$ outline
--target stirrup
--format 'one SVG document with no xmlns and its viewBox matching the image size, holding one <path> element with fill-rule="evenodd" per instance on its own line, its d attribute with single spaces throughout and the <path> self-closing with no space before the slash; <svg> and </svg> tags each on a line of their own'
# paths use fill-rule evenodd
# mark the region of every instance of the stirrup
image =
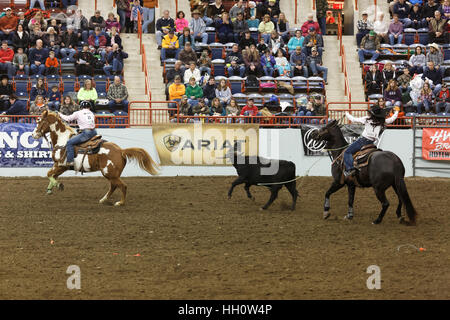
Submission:
<svg viewBox="0 0 450 320">
<path fill-rule="evenodd" d="M 352 168 L 354 169 L 348 170 L 344 170 L 343 174 L 344 174 L 345 177 L 348 177 L 354 175 L 356 173 L 356 169 Z"/>
</svg>

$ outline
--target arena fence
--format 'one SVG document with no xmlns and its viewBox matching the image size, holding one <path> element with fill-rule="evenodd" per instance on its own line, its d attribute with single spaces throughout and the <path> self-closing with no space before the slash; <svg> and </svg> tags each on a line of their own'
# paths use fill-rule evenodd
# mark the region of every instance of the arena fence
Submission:
<svg viewBox="0 0 450 320">
<path fill-rule="evenodd" d="M 133 126 L 150 126 L 156 123 L 169 123 L 171 118 L 179 116 L 179 103 L 175 101 L 131 101 L 129 104 L 129 112 L 130 124 Z M 172 103 L 173 107 L 169 107 Z"/>
</svg>

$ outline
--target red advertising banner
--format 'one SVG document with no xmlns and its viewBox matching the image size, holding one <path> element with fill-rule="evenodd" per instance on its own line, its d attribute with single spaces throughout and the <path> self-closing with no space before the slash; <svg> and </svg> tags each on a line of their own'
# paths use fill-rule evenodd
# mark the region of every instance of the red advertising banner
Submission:
<svg viewBox="0 0 450 320">
<path fill-rule="evenodd" d="M 450 160 L 450 128 L 424 128 L 422 138 L 422 158 L 428 160 Z"/>
</svg>

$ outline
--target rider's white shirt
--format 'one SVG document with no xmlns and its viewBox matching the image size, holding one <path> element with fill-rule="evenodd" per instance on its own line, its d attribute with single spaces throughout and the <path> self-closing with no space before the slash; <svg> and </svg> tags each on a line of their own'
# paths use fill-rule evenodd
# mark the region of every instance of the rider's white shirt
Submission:
<svg viewBox="0 0 450 320">
<path fill-rule="evenodd" d="M 64 120 L 69 122 L 74 121 L 76 121 L 80 129 L 80 130 L 91 129 L 95 129 L 95 115 L 88 109 L 83 109 L 73 113 L 72 115 L 67 116 L 60 113 L 60 117 Z"/>
<path fill-rule="evenodd" d="M 354 117 L 350 114 L 347 111 L 346 116 L 350 121 L 357 123 L 365 124 L 365 128 L 362 134 L 362 136 L 366 138 L 375 142 L 379 139 L 380 131 L 382 127 L 383 126 L 377 125 L 379 126 L 374 126 L 370 120 L 370 117 L 368 116 L 358 118 Z M 395 111 L 394 115 L 391 117 L 386 119 L 384 123 L 389 124 L 393 123 L 397 118 L 398 116 L 398 111 Z"/>
</svg>

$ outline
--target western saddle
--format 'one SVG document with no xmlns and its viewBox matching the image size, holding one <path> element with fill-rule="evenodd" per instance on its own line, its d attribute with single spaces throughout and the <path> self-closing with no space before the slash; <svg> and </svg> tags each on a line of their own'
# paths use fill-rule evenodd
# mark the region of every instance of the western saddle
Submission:
<svg viewBox="0 0 450 320">
<path fill-rule="evenodd" d="M 360 151 L 356 152 L 353 156 L 354 162 L 354 167 L 358 169 L 360 169 L 368 165 L 370 159 L 372 154 L 376 151 L 382 150 L 377 148 L 374 144 L 369 144 L 364 146 L 363 146 Z"/>
<path fill-rule="evenodd" d="M 89 140 L 79 145 L 74 146 L 75 153 L 75 157 L 78 154 L 97 154 L 105 140 L 101 139 L 102 137 L 101 135 L 97 135 L 95 136 Z"/>
</svg>

